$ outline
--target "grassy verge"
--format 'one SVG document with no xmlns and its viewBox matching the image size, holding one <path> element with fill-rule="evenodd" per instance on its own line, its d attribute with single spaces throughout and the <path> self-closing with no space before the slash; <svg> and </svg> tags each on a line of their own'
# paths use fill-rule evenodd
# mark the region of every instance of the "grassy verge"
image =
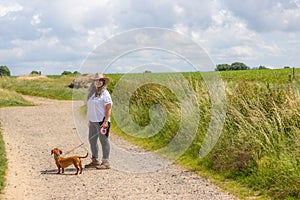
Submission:
<svg viewBox="0 0 300 200">
<path fill-rule="evenodd" d="M 0 88 L 0 109 L 1 107 L 16 106 L 29 106 L 33 105 L 33 104 L 25 100 L 21 95 L 14 91 L 11 91 L 3 89 Z"/>
<path fill-rule="evenodd" d="M 43 97 L 48 98 L 61 100 L 65 100 L 80 99 L 82 95 L 82 91 L 78 90 L 74 90 L 66 86 L 70 84 L 75 77 L 73 76 L 27 76 L 25 77 L 3 77 L 0 81 L 0 88 L 2 88 L 22 94 L 27 95 Z"/>
<path fill-rule="evenodd" d="M 1 165 L 0 170 L 0 194 L 3 189 L 5 185 L 5 176 L 7 168 L 7 162 L 5 149 L 4 142 L 2 136 L 1 129 L 0 131 L 0 167 Z"/>
<path fill-rule="evenodd" d="M 299 78 L 298 74 L 291 79 L 291 69 L 277 70 L 250 71 L 236 72 L 225 72 L 221 74 L 226 84 L 227 106 L 226 119 L 221 136 L 213 150 L 204 158 L 199 159 L 199 151 L 210 120 L 210 98 L 199 73 L 185 73 L 186 77 L 197 92 L 200 112 L 199 113 L 199 129 L 192 145 L 176 162 L 207 177 L 213 178 L 216 183 L 227 190 L 242 198 L 261 199 L 300 199 L 300 154 L 299 150 L 300 144 L 300 115 Z M 139 88 L 130 98 L 130 116 L 137 125 L 144 126 L 151 123 L 149 109 L 153 105 L 160 104 L 166 108 L 167 119 L 163 130 L 153 137 L 145 138 L 138 138 L 125 134 L 116 126 L 112 129 L 120 136 L 148 150 L 156 150 L 166 145 L 174 136 L 180 125 L 180 114 L 177 100 L 172 92 L 155 84 L 149 84 Z"/>
</svg>

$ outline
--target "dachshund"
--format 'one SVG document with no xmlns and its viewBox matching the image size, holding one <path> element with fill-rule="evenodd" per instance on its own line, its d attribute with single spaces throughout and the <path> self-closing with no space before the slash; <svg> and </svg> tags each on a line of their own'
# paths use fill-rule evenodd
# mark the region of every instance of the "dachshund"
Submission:
<svg viewBox="0 0 300 200">
<path fill-rule="evenodd" d="M 88 152 L 86 156 L 82 157 L 78 156 L 74 156 L 68 157 L 65 158 L 60 155 L 62 155 L 62 151 L 58 148 L 55 148 L 51 150 L 51 155 L 54 154 L 55 163 L 56 163 L 58 170 L 57 174 L 60 174 L 60 170 L 61 168 L 62 170 L 61 174 L 62 173 L 64 173 L 64 169 L 72 164 L 73 164 L 77 171 L 76 171 L 75 175 L 78 175 L 78 171 L 81 175 L 83 169 L 82 165 L 81 158 L 87 158 L 88 156 Z"/>
</svg>

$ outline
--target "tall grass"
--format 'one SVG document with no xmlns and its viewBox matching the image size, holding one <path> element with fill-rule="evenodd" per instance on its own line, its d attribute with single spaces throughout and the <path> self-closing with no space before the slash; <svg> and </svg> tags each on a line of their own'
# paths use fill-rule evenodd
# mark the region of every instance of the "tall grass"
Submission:
<svg viewBox="0 0 300 200">
<path fill-rule="evenodd" d="M 240 72 L 229 72 L 230 74 L 222 73 L 226 84 L 227 106 L 227 111 L 225 124 L 217 145 L 205 158 L 199 159 L 199 151 L 208 128 L 210 117 L 211 100 L 204 82 L 198 73 L 185 73 L 186 77 L 198 95 L 199 113 L 199 127 L 193 143 L 183 156 L 179 159 L 180 163 L 193 165 L 195 170 L 212 170 L 226 179 L 234 180 L 256 191 L 261 195 L 267 195 L 275 199 L 296 199 L 300 198 L 300 123 L 300 103 L 298 81 L 289 79 L 290 69 L 271 71 L 260 71 L 260 78 L 252 79 L 250 75 L 247 79 L 239 77 Z M 167 122 L 162 132 L 151 138 L 138 139 L 127 135 L 120 130 L 115 130 L 137 144 L 141 145 L 150 150 L 154 150 L 167 144 L 172 138 L 180 125 L 180 112 L 175 112 L 179 105 L 173 93 L 158 85 L 150 84 L 140 88 L 132 95 L 130 117 L 143 126 L 149 123 L 149 108 L 153 105 L 158 103 L 167 108 Z M 243 74 L 250 74 L 254 71 L 247 71 Z"/>
<path fill-rule="evenodd" d="M 129 88 L 135 85 L 135 80 L 159 78 L 157 75 L 147 74 L 137 75 L 136 73 L 131 75 L 126 75 L 131 77 L 130 80 L 122 81 L 122 94 L 115 95 L 116 90 L 113 91 L 114 103 L 113 117 L 112 118 L 114 124 L 116 124 L 114 116 L 118 115 L 119 122 L 121 127 L 126 130 L 126 133 L 134 133 L 132 134 L 126 134 L 121 131 L 120 127 L 117 127 L 115 132 L 119 133 L 127 139 L 143 147 L 148 150 L 156 150 L 161 148 L 168 144 L 169 142 L 174 136 L 178 130 L 180 118 L 180 110 L 176 96 L 173 92 L 165 86 L 159 84 L 148 82 L 135 90 L 130 97 L 129 102 L 124 102 L 124 95 L 128 95 Z M 151 120 L 151 108 L 156 105 L 161 105 L 168 114 L 166 117 L 163 127 L 156 135 L 144 137 L 144 136 L 149 135 L 156 131 L 154 127 L 159 124 L 165 119 L 162 113 L 155 113 L 160 115 L 158 116 L 154 116 Z M 126 114 L 127 110 L 116 110 L 117 103 L 127 105 L 131 108 L 127 116 Z M 140 131 L 140 127 L 147 127 L 145 126 L 151 127 L 145 131 L 142 128 Z M 125 118 L 120 120 L 120 113 Z M 164 74 L 160 74 L 159 77 L 164 77 Z M 131 125 L 131 120 L 135 125 Z M 153 122 L 156 119 L 160 121 Z"/>
<path fill-rule="evenodd" d="M 4 142 L 2 136 L 1 129 L 0 132 L 0 192 L 1 192 L 5 185 L 5 177 L 7 166 L 7 162 L 5 148 Z"/>
<path fill-rule="evenodd" d="M 33 105 L 33 104 L 25 100 L 21 95 L 14 91 L 10 91 L 5 89 L 1 89 L 0 87 L 0 109 L 1 107 L 16 106 L 28 106 Z"/>
<path fill-rule="evenodd" d="M 258 189 L 266 193 L 275 198 L 288 198 L 286 197 L 300 198 L 300 121 L 300 102 L 299 93 L 291 85 L 268 85 L 247 83 L 243 83 L 227 89 L 229 102 L 228 107 L 227 118 L 222 135 L 217 145 L 213 151 L 209 156 L 209 161 L 214 170 L 224 173 L 227 177 L 236 179 L 254 189 Z"/>
</svg>

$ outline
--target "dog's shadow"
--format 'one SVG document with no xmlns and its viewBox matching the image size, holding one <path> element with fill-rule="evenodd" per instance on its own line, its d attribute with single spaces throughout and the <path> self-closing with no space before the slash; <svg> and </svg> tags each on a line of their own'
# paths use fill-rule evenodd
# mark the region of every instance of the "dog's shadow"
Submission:
<svg viewBox="0 0 300 200">
<path fill-rule="evenodd" d="M 77 170 L 74 168 L 68 168 L 64 170 L 64 173 L 57 174 L 58 169 L 57 171 L 57 169 L 44 170 L 40 171 L 41 174 L 52 175 L 75 175 L 75 173 Z M 74 173 L 70 173 L 70 172 L 74 172 Z M 86 170 L 85 168 L 84 170 Z"/>
</svg>

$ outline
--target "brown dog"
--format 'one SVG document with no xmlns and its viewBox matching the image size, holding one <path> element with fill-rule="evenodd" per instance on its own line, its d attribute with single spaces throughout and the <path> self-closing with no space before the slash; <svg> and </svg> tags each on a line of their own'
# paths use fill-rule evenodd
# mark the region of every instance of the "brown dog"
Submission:
<svg viewBox="0 0 300 200">
<path fill-rule="evenodd" d="M 66 158 L 61 157 L 62 152 L 59 148 L 55 148 L 51 150 L 51 155 L 54 154 L 54 158 L 57 166 L 58 167 L 58 171 L 57 174 L 60 174 L 60 169 L 62 169 L 62 173 L 64 173 L 64 169 L 72 164 L 73 164 L 77 171 L 76 171 L 75 175 L 77 175 L 79 171 L 80 174 L 82 173 L 82 165 L 81 158 L 86 158 L 88 156 L 88 152 L 87 155 L 83 157 L 77 156 L 66 157 Z M 80 168 L 80 173 L 79 170 Z"/>
</svg>

